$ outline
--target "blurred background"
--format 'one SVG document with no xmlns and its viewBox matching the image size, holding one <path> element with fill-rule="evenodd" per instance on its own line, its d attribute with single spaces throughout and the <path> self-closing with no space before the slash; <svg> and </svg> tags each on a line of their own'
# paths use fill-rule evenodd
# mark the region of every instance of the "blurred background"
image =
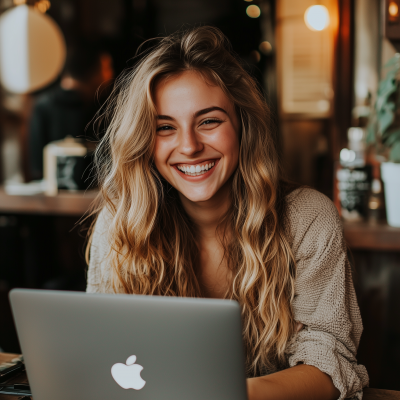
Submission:
<svg viewBox="0 0 400 400">
<path fill-rule="evenodd" d="M 231 41 L 234 49 L 263 89 L 277 128 L 277 141 L 288 178 L 319 190 L 334 201 L 344 222 L 344 231 L 354 272 L 354 280 L 365 328 L 359 351 L 359 362 L 366 365 L 371 378 L 370 387 L 400 390 L 400 153 L 399 83 L 400 58 L 396 49 L 400 49 L 400 1 L 374 0 L 99 0 L 0 0 L 0 349 L 9 352 L 20 352 L 7 297 L 13 287 L 41 288 L 67 290 L 85 290 L 86 265 L 84 259 L 85 229 L 90 221 L 76 227 L 96 194 L 96 187 L 90 185 L 90 163 L 96 140 L 93 118 L 111 91 L 114 80 L 123 70 L 135 65 L 135 52 L 147 39 L 163 36 L 185 27 L 209 24 L 219 27 Z"/>
</svg>

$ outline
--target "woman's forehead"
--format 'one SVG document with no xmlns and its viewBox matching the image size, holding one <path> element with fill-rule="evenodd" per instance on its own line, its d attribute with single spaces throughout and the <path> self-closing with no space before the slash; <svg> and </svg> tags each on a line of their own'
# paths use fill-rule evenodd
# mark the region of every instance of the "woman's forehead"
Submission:
<svg viewBox="0 0 400 400">
<path fill-rule="evenodd" d="M 200 109 L 208 108 L 212 105 L 231 111 L 234 110 L 233 104 L 220 87 L 214 84 L 210 84 L 209 80 L 204 79 L 204 76 L 196 71 L 186 71 L 178 75 L 171 76 L 158 82 L 155 88 L 154 97 L 156 107 L 159 114 L 179 113 L 188 112 L 195 112 Z"/>
</svg>

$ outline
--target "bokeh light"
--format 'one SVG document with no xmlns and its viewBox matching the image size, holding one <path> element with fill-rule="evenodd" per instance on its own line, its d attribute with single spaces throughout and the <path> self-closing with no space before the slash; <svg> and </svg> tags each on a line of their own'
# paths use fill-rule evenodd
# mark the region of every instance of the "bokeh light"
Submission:
<svg viewBox="0 0 400 400">
<path fill-rule="evenodd" d="M 249 17 L 253 18 L 257 18 L 261 15 L 261 11 L 259 7 L 256 5 L 251 5 L 247 7 L 246 12 Z"/>
<path fill-rule="evenodd" d="M 389 11 L 390 16 L 394 17 L 398 17 L 399 15 L 399 8 L 396 2 L 392 1 L 391 1 L 389 5 L 388 11 Z"/>
<path fill-rule="evenodd" d="M 328 10 L 325 6 L 319 5 L 315 5 L 308 8 L 305 13 L 304 18 L 306 24 L 309 29 L 315 31 L 321 31 L 325 29 L 330 23 L 330 19 Z"/>
<path fill-rule="evenodd" d="M 354 161 L 356 157 L 356 155 L 354 151 L 346 148 L 343 148 L 340 153 L 340 158 L 342 162 L 346 163 L 350 163 Z"/>
<path fill-rule="evenodd" d="M 38 11 L 42 13 L 46 13 L 49 8 L 50 8 L 51 4 L 49 0 L 41 0 L 34 5 L 34 6 Z"/>
<path fill-rule="evenodd" d="M 267 55 L 272 52 L 272 46 L 268 41 L 264 41 L 259 45 L 259 49 L 263 54 Z"/>
<path fill-rule="evenodd" d="M 250 55 L 252 59 L 255 63 L 258 63 L 260 61 L 261 57 L 260 53 L 256 50 L 252 50 L 254 51 L 251 51 Z"/>
</svg>

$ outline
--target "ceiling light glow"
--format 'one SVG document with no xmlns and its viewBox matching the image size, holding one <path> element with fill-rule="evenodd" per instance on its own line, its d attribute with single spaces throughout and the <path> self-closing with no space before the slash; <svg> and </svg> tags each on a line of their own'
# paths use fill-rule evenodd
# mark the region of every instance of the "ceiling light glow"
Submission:
<svg viewBox="0 0 400 400">
<path fill-rule="evenodd" d="M 390 16 L 394 17 L 398 17 L 399 15 L 399 8 L 396 2 L 392 1 L 391 1 L 389 5 L 388 11 L 389 11 Z"/>
<path fill-rule="evenodd" d="M 321 31 L 325 29 L 330 24 L 330 19 L 328 10 L 325 6 L 319 5 L 315 5 L 308 8 L 305 13 L 304 18 L 306 24 L 309 29 L 313 31 Z"/>
</svg>

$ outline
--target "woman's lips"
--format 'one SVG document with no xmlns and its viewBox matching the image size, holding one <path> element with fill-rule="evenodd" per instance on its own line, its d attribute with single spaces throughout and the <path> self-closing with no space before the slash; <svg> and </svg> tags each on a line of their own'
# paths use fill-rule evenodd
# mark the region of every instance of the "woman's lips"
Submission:
<svg viewBox="0 0 400 400">
<path fill-rule="evenodd" d="M 190 164 L 178 164 L 174 165 L 175 170 L 178 172 L 181 177 L 189 181 L 197 181 L 205 179 L 209 177 L 214 171 L 219 162 L 220 159 L 214 159 L 212 160 L 207 160 L 207 161 L 192 165 Z"/>
</svg>

